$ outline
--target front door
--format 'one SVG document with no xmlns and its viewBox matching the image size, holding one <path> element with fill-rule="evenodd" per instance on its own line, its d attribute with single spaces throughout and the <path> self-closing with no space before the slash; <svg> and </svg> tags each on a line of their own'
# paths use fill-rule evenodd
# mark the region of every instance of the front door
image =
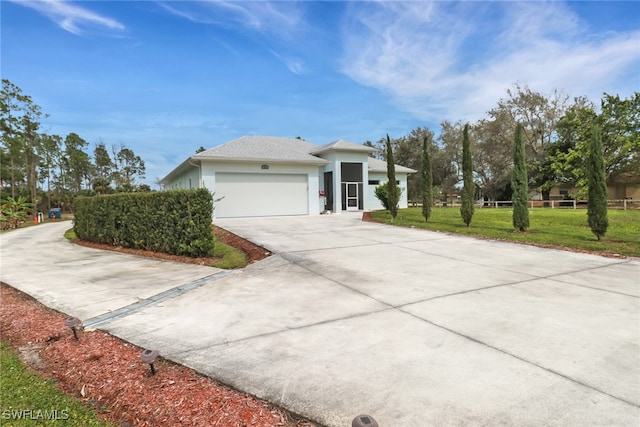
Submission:
<svg viewBox="0 0 640 427">
<path fill-rule="evenodd" d="M 347 182 L 346 185 L 346 206 L 347 210 L 358 210 L 358 183 Z"/>
</svg>

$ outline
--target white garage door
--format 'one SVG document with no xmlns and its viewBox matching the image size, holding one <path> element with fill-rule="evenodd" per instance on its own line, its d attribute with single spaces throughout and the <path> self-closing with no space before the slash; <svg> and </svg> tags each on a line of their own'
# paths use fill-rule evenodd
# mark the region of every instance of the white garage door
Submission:
<svg viewBox="0 0 640 427">
<path fill-rule="evenodd" d="M 308 215 L 308 192 L 307 175 L 297 174 L 270 174 L 216 173 L 216 186 L 214 199 L 225 198 L 215 203 L 215 216 L 219 218 L 232 217 L 241 217 L 287 215 Z"/>
</svg>

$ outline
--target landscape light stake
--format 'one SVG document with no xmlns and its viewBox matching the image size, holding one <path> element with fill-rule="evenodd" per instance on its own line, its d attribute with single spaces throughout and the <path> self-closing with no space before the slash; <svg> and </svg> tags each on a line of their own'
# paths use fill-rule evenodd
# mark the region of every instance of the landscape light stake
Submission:
<svg viewBox="0 0 640 427">
<path fill-rule="evenodd" d="M 81 322 L 82 323 L 80 319 L 76 317 L 68 317 L 64 322 L 64 326 L 70 327 L 76 340 L 77 340 L 79 339 L 76 331 L 76 328 L 81 326 Z"/>
<path fill-rule="evenodd" d="M 352 422 L 352 427 L 379 427 L 379 425 L 375 419 L 369 415 L 367 415 L 363 414 L 363 415 L 356 416 Z"/>
<path fill-rule="evenodd" d="M 140 360 L 144 363 L 149 364 L 151 371 L 151 375 L 155 375 L 156 372 L 154 367 L 154 363 L 156 359 L 159 354 L 159 350 L 149 350 L 147 349 L 142 352 L 140 356 Z"/>
</svg>

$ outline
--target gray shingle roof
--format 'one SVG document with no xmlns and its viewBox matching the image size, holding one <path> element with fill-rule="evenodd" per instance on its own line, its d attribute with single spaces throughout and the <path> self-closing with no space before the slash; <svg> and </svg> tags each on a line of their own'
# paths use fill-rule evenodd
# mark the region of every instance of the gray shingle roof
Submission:
<svg viewBox="0 0 640 427">
<path fill-rule="evenodd" d="M 243 136 L 229 142 L 194 155 L 193 158 L 199 158 L 245 160 L 260 160 L 283 161 L 305 162 L 319 164 L 324 164 L 328 162 L 309 153 L 315 150 L 317 146 L 309 142 L 293 138 L 289 138 L 266 136 Z"/>
<path fill-rule="evenodd" d="M 351 151 L 371 153 L 378 151 L 374 148 L 363 145 L 350 142 L 345 140 L 340 139 L 325 145 L 319 147 L 315 147 L 315 150 L 311 151 L 311 153 L 317 155 L 329 151 Z"/>
<path fill-rule="evenodd" d="M 375 158 L 369 157 L 368 160 L 368 172 L 387 172 L 387 165 L 386 161 L 383 161 Z M 395 164 L 395 171 L 401 173 L 413 173 L 417 172 L 416 170 L 399 165 Z"/>
</svg>

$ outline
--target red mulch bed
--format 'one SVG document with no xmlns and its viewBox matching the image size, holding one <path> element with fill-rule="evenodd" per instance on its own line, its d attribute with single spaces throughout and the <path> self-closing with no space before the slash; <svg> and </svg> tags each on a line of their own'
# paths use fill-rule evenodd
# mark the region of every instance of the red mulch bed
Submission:
<svg viewBox="0 0 640 427">
<path fill-rule="evenodd" d="M 152 376 L 149 367 L 138 360 L 142 349 L 100 331 L 79 332 L 79 340 L 75 340 L 70 329 L 64 326 L 65 315 L 47 308 L 28 296 L 2 283 L 0 290 L 2 303 L 0 307 L 0 333 L 2 339 L 20 352 L 22 359 L 43 376 L 55 380 L 62 391 L 75 396 L 94 409 L 100 416 L 120 426 L 253 426 L 314 427 L 313 423 L 299 418 L 251 395 L 234 390 L 187 368 L 159 358 L 154 365 L 157 373 Z"/>
</svg>

